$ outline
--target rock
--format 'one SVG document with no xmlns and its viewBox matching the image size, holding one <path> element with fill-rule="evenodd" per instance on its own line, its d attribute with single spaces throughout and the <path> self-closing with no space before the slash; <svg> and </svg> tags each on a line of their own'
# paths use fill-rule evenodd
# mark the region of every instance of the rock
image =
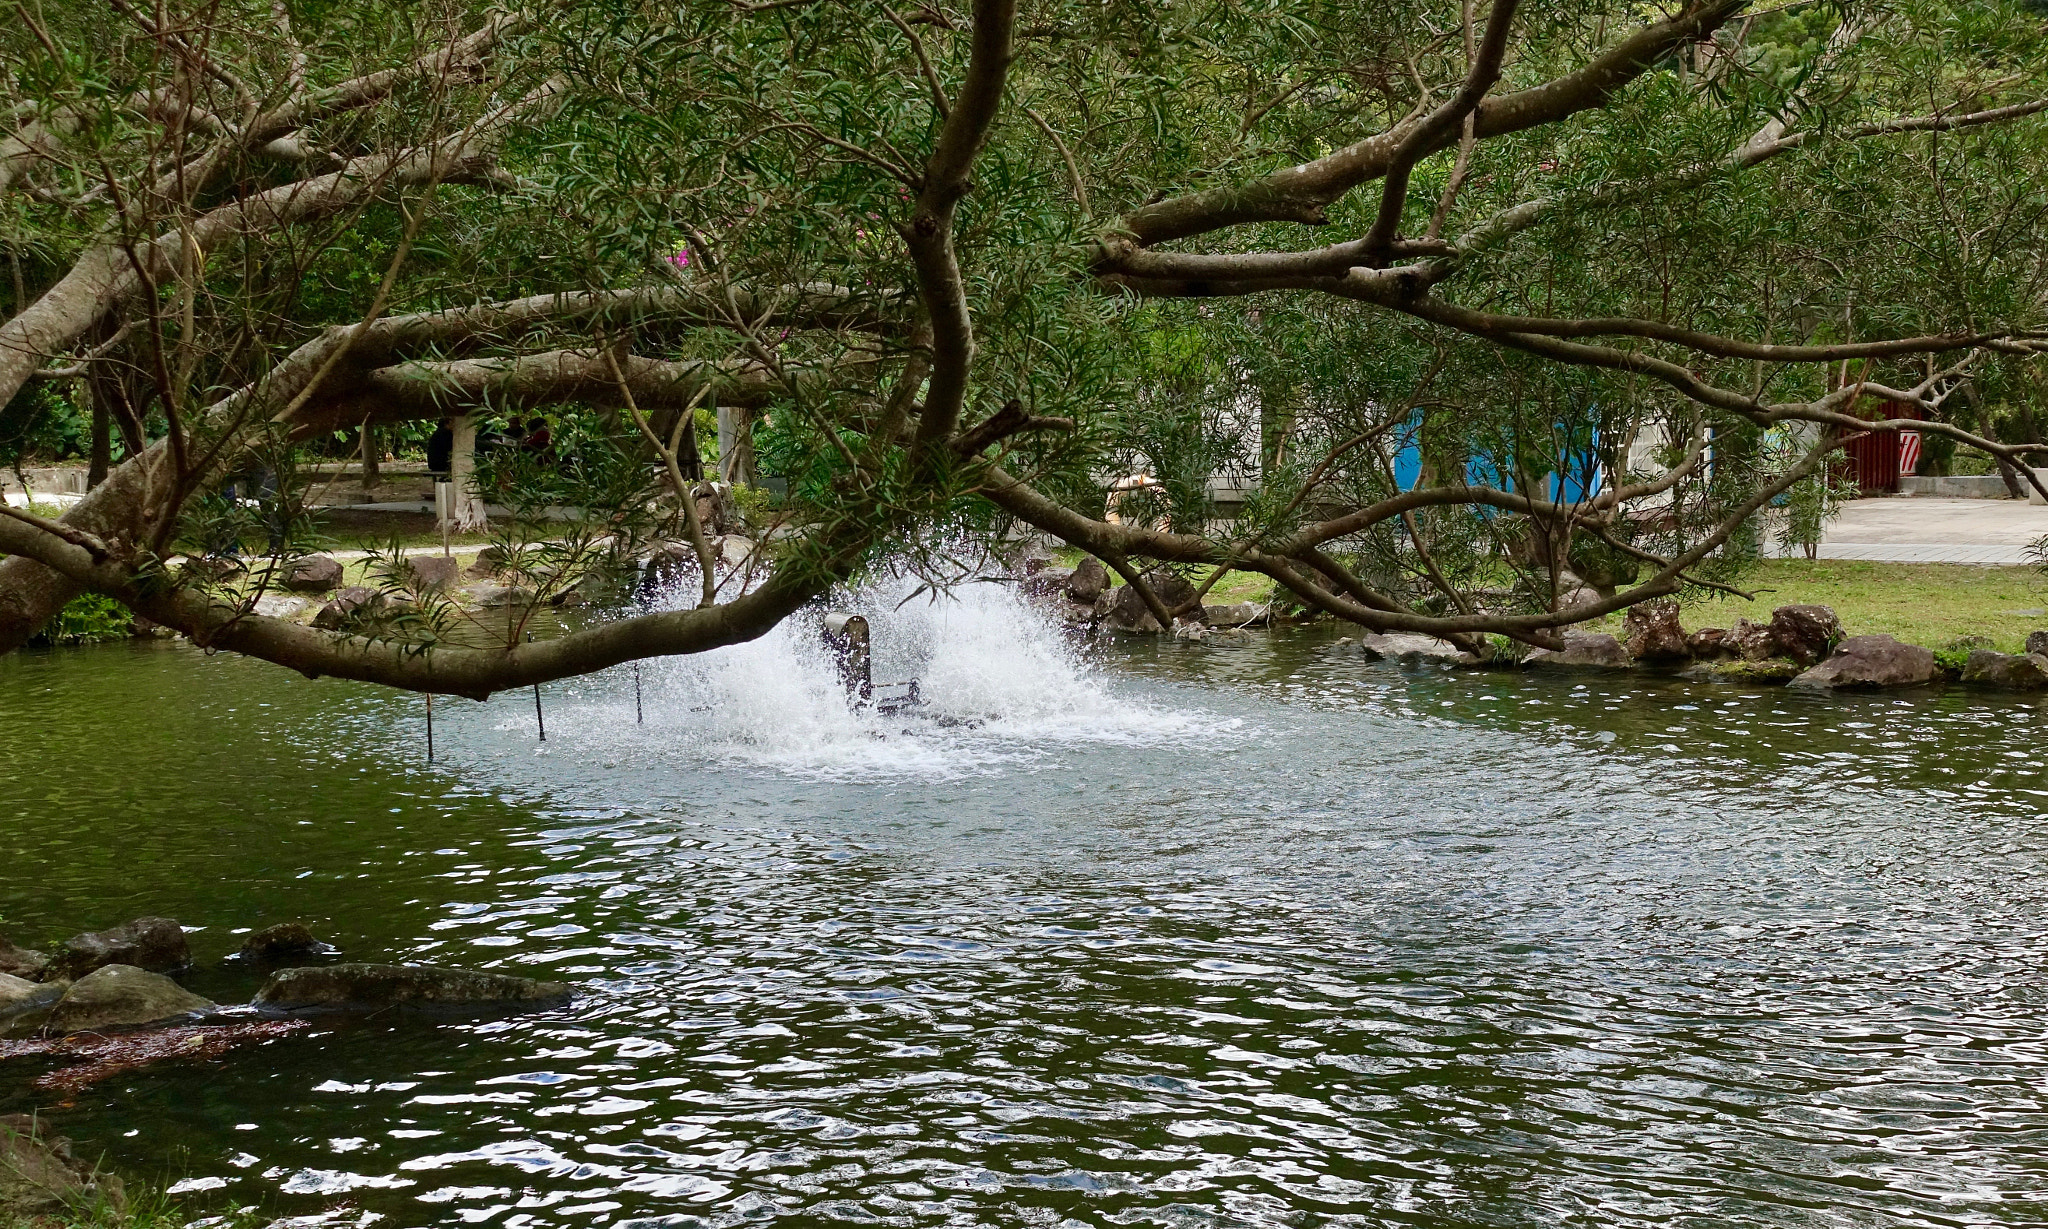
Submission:
<svg viewBox="0 0 2048 1229">
<path fill-rule="evenodd" d="M 76 1159 L 69 1140 L 52 1134 L 30 1114 L 0 1116 L 0 1225 L 23 1227 L 75 1223 L 72 1216 L 81 1208 L 107 1205 L 118 1217 L 127 1207 L 121 1181 Z"/>
<path fill-rule="evenodd" d="M 728 534 L 712 542 L 713 549 L 721 566 L 730 569 L 744 567 L 757 551 L 757 545 L 753 540 L 737 534 Z"/>
<path fill-rule="evenodd" d="M 217 1009 L 217 1004 L 189 992 L 168 977 L 126 964 L 111 964 L 99 968 L 74 983 L 50 1010 L 41 1031 L 56 1034 L 153 1024 Z"/>
<path fill-rule="evenodd" d="M 1689 660 L 1692 656 L 1692 648 L 1679 620 L 1678 602 L 1665 600 L 1644 603 L 1628 608 L 1623 621 L 1625 646 L 1629 656 L 1635 660 L 1664 662 Z"/>
<path fill-rule="evenodd" d="M 1995 642 L 1990 637 L 1979 635 L 1967 635 L 1955 639 L 1944 646 L 1944 651 L 1952 654 L 1963 655 L 1978 651 L 1994 650 Z"/>
<path fill-rule="evenodd" d="M 426 554 L 406 556 L 405 565 L 415 583 L 422 588 L 444 588 L 457 580 L 459 560 L 451 555 L 439 555 Z"/>
<path fill-rule="evenodd" d="M 1723 641 L 1723 646 L 1735 656 L 1747 661 L 1761 661 L 1779 655 L 1775 637 L 1768 625 L 1754 623 L 1746 619 L 1738 619 Z"/>
<path fill-rule="evenodd" d="M 2048 630 L 2030 632 L 2025 642 L 2025 653 L 2030 654 L 2036 654 L 2048 656 Z"/>
<path fill-rule="evenodd" d="M 1084 556 L 1071 573 L 1066 589 L 1067 596 L 1073 602 L 1092 605 L 1109 586 L 1109 574 L 1105 565 L 1092 556 Z"/>
<path fill-rule="evenodd" d="M 68 988 L 68 983 L 41 983 L 6 974 L 0 974 L 0 1032 L 4 1032 L 15 1018 L 30 1012 L 42 1011 L 57 1002 Z"/>
<path fill-rule="evenodd" d="M 466 608 L 496 608 L 525 604 L 531 601 L 533 596 L 531 591 L 516 585 L 485 583 L 468 585 L 457 591 L 457 596 Z"/>
<path fill-rule="evenodd" d="M 327 593 L 341 586 L 344 574 L 343 564 L 331 557 L 315 555 L 297 560 L 290 569 L 284 581 L 284 587 L 295 592 L 312 593 Z"/>
<path fill-rule="evenodd" d="M 1904 644 L 1889 635 L 1878 634 L 1853 637 L 1843 641 L 1829 658 L 1795 677 L 1790 684 L 1795 687 L 1814 689 L 1832 689 L 1911 686 L 1929 683 L 1938 675 L 1934 653 L 1922 647 Z"/>
<path fill-rule="evenodd" d="M 312 605 L 309 599 L 287 595 L 269 594 L 258 599 L 254 606 L 255 613 L 261 616 L 280 619 L 294 619 Z"/>
<path fill-rule="evenodd" d="M 1401 632 L 1385 633 L 1367 633 L 1361 635 L 1355 649 L 1369 660 L 1384 660 L 1412 668 L 1425 665 L 1458 666 L 1476 664 L 1477 659 L 1449 643 L 1428 635 Z M 1343 638 L 1336 644 L 1350 649 L 1349 638 Z"/>
<path fill-rule="evenodd" d="M 1127 585 L 1114 591 L 1106 621 L 1117 630 L 1143 634 L 1158 633 L 1164 630 L 1145 604 L 1136 587 Z M 1194 585 L 1170 571 L 1147 574 L 1143 578 L 1162 604 L 1171 611 L 1192 601 L 1196 592 Z"/>
<path fill-rule="evenodd" d="M 1728 643 L 1729 632 L 1725 629 L 1707 628 L 1692 633 L 1687 639 L 1690 655 L 1697 660 L 1716 660 L 1738 655 Z"/>
<path fill-rule="evenodd" d="M 1758 662 L 1735 660 L 1700 661 L 1683 672 L 1681 677 L 1708 681 L 1755 685 L 1784 685 L 1803 671 L 1801 666 L 1789 660 L 1773 658 Z"/>
<path fill-rule="evenodd" d="M 1962 680 L 1967 683 L 2016 691 L 2048 691 L 2048 655 L 2040 654 L 2010 655 L 1981 650 L 1970 653 L 1962 671 Z"/>
<path fill-rule="evenodd" d="M 1250 603 L 1236 603 L 1203 606 L 1204 619 L 1213 628 L 1239 628 L 1264 624 L 1268 617 L 1268 609 L 1264 604 Z"/>
<path fill-rule="evenodd" d="M 365 587 L 355 586 L 343 590 L 321 608 L 312 621 L 314 627 L 329 630 L 344 630 L 359 620 L 372 616 L 384 606 L 383 594 Z"/>
<path fill-rule="evenodd" d="M 1042 567 L 1037 571 L 1029 573 L 1019 581 L 1019 591 L 1029 598 L 1064 602 L 1066 587 L 1071 575 L 1070 570 L 1050 567 Z M 1033 558 L 1026 561 L 1027 565 L 1042 562 Z"/>
<path fill-rule="evenodd" d="M 0 973 L 32 981 L 41 979 L 48 965 L 48 958 L 41 953 L 17 947 L 0 936 Z"/>
<path fill-rule="evenodd" d="M 1785 605 L 1774 610 L 1768 629 L 1775 646 L 1775 655 L 1789 658 L 1803 666 L 1812 666 L 1825 659 L 1843 637 L 1841 625 L 1834 611 L 1825 605 Z"/>
<path fill-rule="evenodd" d="M 308 955 L 329 953 L 336 950 L 317 939 L 303 923 L 288 922 L 274 925 L 249 935 L 244 941 L 237 954 L 241 959 L 261 963 L 274 964 Z"/>
<path fill-rule="evenodd" d="M 77 979 L 101 967 L 119 964 L 154 972 L 168 972 L 183 968 L 190 963 L 189 948 L 182 928 L 175 920 L 159 917 L 144 917 L 105 931 L 81 934 L 69 940 L 50 964 L 50 973 L 56 976 Z"/>
<path fill-rule="evenodd" d="M 490 544 L 481 549 L 465 573 L 473 578 L 483 579 L 496 576 L 508 563 L 507 553 L 504 548 L 496 544 Z"/>
<path fill-rule="evenodd" d="M 1524 666 L 1546 668 L 1599 669 L 1628 669 L 1632 664 L 1628 650 L 1612 635 L 1568 632 L 1563 636 L 1565 648 L 1558 650 L 1537 650 L 1524 659 Z"/>
<path fill-rule="evenodd" d="M 442 1006 L 451 1007 L 511 1004 L 537 1007 L 564 1004 L 572 994 L 569 985 L 490 973 L 443 967 L 346 963 L 317 967 L 292 968 L 277 972 L 255 997 L 254 1005 L 272 1010 L 293 1011 L 309 1009 L 364 1010 L 412 1006 Z"/>
<path fill-rule="evenodd" d="M 1603 595 L 1593 588 L 1581 584 L 1559 591 L 1555 609 L 1561 612 L 1568 612 L 1577 607 L 1586 607 L 1601 600 Z M 1585 618 L 1595 617 L 1589 614 Z"/>
</svg>

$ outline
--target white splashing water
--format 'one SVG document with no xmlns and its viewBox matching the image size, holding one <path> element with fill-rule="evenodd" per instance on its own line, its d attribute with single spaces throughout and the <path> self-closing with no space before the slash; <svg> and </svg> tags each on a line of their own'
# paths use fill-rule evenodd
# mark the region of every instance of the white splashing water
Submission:
<svg viewBox="0 0 2048 1229">
<path fill-rule="evenodd" d="M 893 716 L 851 707 L 820 635 L 817 613 L 800 613 L 758 640 L 697 655 L 646 661 L 640 666 L 645 725 L 635 723 L 631 673 L 620 667 L 548 706 L 549 753 L 685 768 L 709 763 L 829 779 L 942 778 L 994 773 L 1055 755 L 1064 747 L 1091 744 L 1154 745 L 1189 738 L 1229 738 L 1244 727 L 1241 719 L 1159 705 L 1086 662 L 1061 629 L 1007 585 L 974 583 L 950 595 L 904 601 L 914 586 L 902 580 L 839 595 L 833 606 L 866 614 L 873 632 L 873 679 L 879 684 L 918 678 L 926 706 L 911 714 Z M 498 726 L 508 733 L 531 728 L 514 718 Z"/>
</svg>

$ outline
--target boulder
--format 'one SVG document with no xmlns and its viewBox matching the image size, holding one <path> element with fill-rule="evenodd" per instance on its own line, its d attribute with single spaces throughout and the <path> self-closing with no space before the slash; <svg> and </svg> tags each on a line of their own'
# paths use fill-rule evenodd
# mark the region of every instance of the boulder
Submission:
<svg viewBox="0 0 2048 1229">
<path fill-rule="evenodd" d="M 1684 678 L 1750 685 L 1784 685 L 1803 671 L 1801 666 L 1787 659 L 1775 658 L 1758 662 L 1727 660 L 1699 661 L 1681 674 Z"/>
<path fill-rule="evenodd" d="M 1841 642 L 1830 657 L 1794 678 L 1791 686 L 1813 689 L 1874 688 L 1922 685 L 1935 680 L 1938 668 L 1934 654 L 1923 647 L 1905 644 L 1888 635 L 1879 634 L 1853 637 Z"/>
<path fill-rule="evenodd" d="M 1203 607 L 1204 620 L 1212 627 L 1223 628 L 1239 628 L 1264 624 L 1268 617 L 1268 608 L 1262 603 L 1234 603 L 1230 604 L 1207 605 Z"/>
<path fill-rule="evenodd" d="M 484 579 L 496 576 L 508 563 L 507 553 L 504 548 L 496 544 L 486 546 L 479 551 L 475 559 L 466 570 L 466 574 L 473 578 Z"/>
<path fill-rule="evenodd" d="M 1106 618 L 1110 626 L 1118 630 L 1146 634 L 1158 633 L 1164 630 L 1145 604 L 1136 587 L 1127 585 L 1114 591 Z M 1171 611 L 1192 601 L 1196 593 L 1195 587 L 1183 578 L 1170 572 L 1155 572 L 1143 578 L 1163 605 Z M 1191 612 L 1197 620 L 1199 612 Z"/>
<path fill-rule="evenodd" d="M 443 588 L 455 582 L 458 576 L 459 561 L 451 555 L 422 554 L 407 556 L 404 562 L 415 583 L 421 588 Z"/>
<path fill-rule="evenodd" d="M 1535 650 L 1522 662 L 1525 666 L 1547 668 L 1591 669 L 1628 669 L 1632 664 L 1628 651 L 1613 635 L 1567 632 L 1564 636 L 1564 648 L 1560 650 Z"/>
<path fill-rule="evenodd" d="M 1687 639 L 1689 653 L 1695 660 L 1717 660 L 1740 655 L 1728 644 L 1729 633 L 1727 629 L 1705 628 L 1691 634 Z"/>
<path fill-rule="evenodd" d="M 1779 655 L 1775 637 L 1768 625 L 1754 623 L 1746 619 L 1738 619 L 1725 638 L 1723 644 L 1733 655 L 1747 661 L 1761 661 Z"/>
<path fill-rule="evenodd" d="M 505 607 L 526 604 L 534 598 L 532 591 L 519 586 L 490 583 L 466 585 L 456 593 L 464 607 L 476 609 Z"/>
<path fill-rule="evenodd" d="M 256 601 L 253 608 L 256 614 L 264 617 L 289 620 L 297 618 L 311 605 L 311 599 L 281 594 L 267 594 Z"/>
<path fill-rule="evenodd" d="M 355 586 L 344 589 L 322 607 L 312 621 L 314 627 L 329 630 L 344 630 L 360 619 L 371 616 L 384 606 L 383 594 L 369 588 Z"/>
<path fill-rule="evenodd" d="M 189 949 L 183 929 L 175 920 L 159 917 L 144 917 L 105 931 L 80 934 L 69 940 L 49 965 L 51 974 L 75 980 L 101 967 L 119 964 L 154 972 L 176 971 L 190 964 Z"/>
<path fill-rule="evenodd" d="M 746 566 L 757 550 L 757 545 L 753 540 L 738 534 L 727 534 L 711 542 L 719 566 L 728 569 L 736 569 Z"/>
<path fill-rule="evenodd" d="M 1029 571 L 1019 582 L 1019 591 L 1026 596 L 1034 599 L 1065 602 L 1065 590 L 1071 575 L 1070 570 L 1053 567 L 1042 567 L 1035 571 Z M 1026 560 L 1028 565 L 1042 562 L 1036 559 Z"/>
<path fill-rule="evenodd" d="M 1843 638 L 1841 625 L 1834 611 L 1825 605 L 1785 605 L 1774 610 L 1768 627 L 1776 650 L 1774 655 L 1787 657 L 1804 666 L 1811 666 L 1823 661 Z"/>
<path fill-rule="evenodd" d="M 1969 654 L 1962 671 L 1962 680 L 1967 683 L 2015 691 L 2048 691 L 2048 655 L 2040 654 L 2009 655 L 1980 650 Z"/>
<path fill-rule="evenodd" d="M 2048 656 L 2048 630 L 2030 632 L 2025 642 L 2025 653 L 2030 654 L 2036 654 Z"/>
<path fill-rule="evenodd" d="M 1677 602 L 1665 600 L 1644 603 L 1628 608 L 1623 621 L 1623 638 L 1628 655 L 1635 660 L 1662 662 L 1689 660 L 1693 654 L 1688 638 L 1679 622 L 1679 606 Z"/>
<path fill-rule="evenodd" d="M 1066 594 L 1071 601 L 1082 604 L 1093 604 L 1109 586 L 1109 574 L 1105 565 L 1092 556 L 1084 556 L 1072 571 L 1067 583 Z"/>
<path fill-rule="evenodd" d="M 110 964 L 97 969 L 74 983 L 52 1007 L 42 1025 L 42 1032 L 57 1034 L 154 1024 L 217 1009 L 217 1004 L 191 993 L 166 976 L 125 964 Z"/>
<path fill-rule="evenodd" d="M 328 593 L 341 585 L 344 572 L 343 565 L 332 557 L 315 555 L 299 559 L 291 567 L 284 580 L 284 587 L 295 592 L 310 593 Z"/>
<path fill-rule="evenodd" d="M 0 973 L 33 981 L 41 978 L 50 961 L 41 953 L 17 947 L 0 936 Z"/>
<path fill-rule="evenodd" d="M 286 969 L 275 974 L 253 1000 L 255 1006 L 277 1011 L 326 1010 L 376 1010 L 395 1007 L 473 1007 L 489 1005 L 517 1005 L 536 1008 L 567 1003 L 571 993 L 569 985 L 484 972 L 434 966 L 347 963 Z"/>
<path fill-rule="evenodd" d="M 76 1223 L 78 1209 L 106 1205 L 118 1219 L 127 1207 L 121 1181 L 75 1158 L 70 1141 L 52 1133 L 31 1114 L 0 1116 L 0 1226 L 34 1226 Z"/>
<path fill-rule="evenodd" d="M 1406 667 L 1429 665 L 1476 665 L 1477 659 L 1449 643 L 1431 636 L 1407 632 L 1375 633 L 1367 632 L 1356 643 L 1356 650 L 1369 660 L 1390 661 Z M 1336 643 L 1345 650 L 1353 648 L 1348 637 Z"/>
<path fill-rule="evenodd" d="M 333 948 L 317 939 L 303 923 L 288 922 L 274 925 L 249 935 L 244 941 L 237 954 L 241 959 L 260 963 L 273 964 L 310 955 L 332 952 Z"/>
<path fill-rule="evenodd" d="M 45 1009 L 61 999 L 69 983 L 40 983 L 6 974 L 0 974 L 0 1032 L 4 1032 L 15 1017 Z"/>
</svg>

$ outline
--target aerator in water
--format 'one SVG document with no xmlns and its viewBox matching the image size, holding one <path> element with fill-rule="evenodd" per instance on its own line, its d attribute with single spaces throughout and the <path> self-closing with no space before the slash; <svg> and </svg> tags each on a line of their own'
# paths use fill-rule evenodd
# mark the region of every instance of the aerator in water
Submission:
<svg viewBox="0 0 2048 1229">
<path fill-rule="evenodd" d="M 875 684 L 871 676 L 871 640 L 869 624 L 864 616 L 853 612 L 831 611 L 824 616 L 822 634 L 827 647 L 834 655 L 840 680 L 855 708 L 873 708 L 886 716 L 922 707 L 918 680 L 914 678 L 904 682 Z"/>
</svg>

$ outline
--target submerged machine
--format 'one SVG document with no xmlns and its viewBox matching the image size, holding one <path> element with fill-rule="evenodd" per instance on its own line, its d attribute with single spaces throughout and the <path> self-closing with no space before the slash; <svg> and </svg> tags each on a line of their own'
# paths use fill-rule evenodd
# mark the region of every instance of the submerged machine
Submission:
<svg viewBox="0 0 2048 1229">
<path fill-rule="evenodd" d="M 902 682 L 877 684 L 872 680 L 870 627 L 865 617 L 853 612 L 831 611 L 824 616 L 822 633 L 826 646 L 833 653 L 841 682 L 855 708 L 870 708 L 887 716 L 922 708 L 924 704 L 916 678 Z"/>
</svg>

